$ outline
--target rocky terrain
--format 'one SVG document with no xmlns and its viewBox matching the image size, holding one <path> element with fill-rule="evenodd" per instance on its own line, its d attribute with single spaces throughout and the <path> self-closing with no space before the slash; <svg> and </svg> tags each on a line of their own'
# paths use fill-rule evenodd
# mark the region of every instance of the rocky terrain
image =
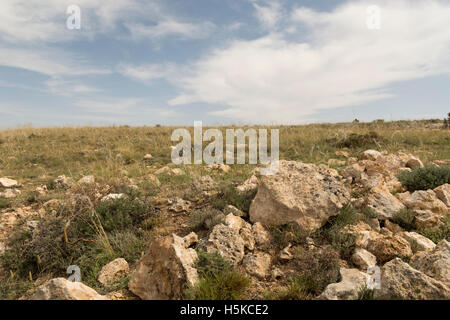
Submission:
<svg viewBox="0 0 450 320">
<path fill-rule="evenodd" d="M 3 299 L 123 300 L 128 299 L 308 299 L 331 300 L 366 299 L 450 299 L 450 160 L 431 158 L 437 153 L 429 152 L 425 160 L 407 151 L 385 151 L 381 148 L 363 149 L 365 143 L 357 147 L 333 144 L 333 156 L 326 161 L 281 160 L 277 175 L 260 176 L 260 167 L 219 165 L 205 166 L 175 166 L 157 161 L 156 156 L 145 152 L 138 161 L 144 173 L 121 172 L 118 179 L 106 179 L 104 175 L 60 175 L 48 180 L 48 172 L 43 179 L 0 175 L 0 292 Z M 68 266 L 78 266 L 82 282 L 71 282 Z M 444 131 L 446 146 L 450 147 L 450 133 Z M 126 170 L 118 165 L 113 170 Z"/>
</svg>

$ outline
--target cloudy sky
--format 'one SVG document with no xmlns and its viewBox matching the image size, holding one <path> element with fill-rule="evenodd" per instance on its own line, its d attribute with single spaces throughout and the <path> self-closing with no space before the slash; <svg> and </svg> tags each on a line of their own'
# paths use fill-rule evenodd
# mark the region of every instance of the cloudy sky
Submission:
<svg viewBox="0 0 450 320">
<path fill-rule="evenodd" d="M 192 125 L 195 119 L 211 125 L 242 124 L 274 124 L 351 121 L 356 118 L 366 121 L 382 118 L 388 120 L 434 118 L 443 118 L 450 110 L 450 0 L 372 0 L 368 1 L 316 0 L 114 0 L 0 0 L 0 128 L 29 124 L 40 126 L 128 124 L 133 125 Z M 67 29 L 67 7 L 74 4 L 81 8 L 81 29 Z M 378 29 L 375 6 L 379 8 L 380 17 Z"/>
</svg>

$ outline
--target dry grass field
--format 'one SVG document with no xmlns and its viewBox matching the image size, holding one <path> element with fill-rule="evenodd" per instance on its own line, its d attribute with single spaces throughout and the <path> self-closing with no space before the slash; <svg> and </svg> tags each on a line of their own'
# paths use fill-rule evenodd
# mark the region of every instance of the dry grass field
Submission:
<svg viewBox="0 0 450 320">
<path fill-rule="evenodd" d="M 17 299 L 47 279 L 59 276 L 66 277 L 67 265 L 79 265 L 83 273 L 83 282 L 104 294 L 126 288 L 129 275 L 107 287 L 97 281 L 99 269 L 117 256 L 125 258 L 132 268 L 155 235 L 175 233 L 184 236 L 195 228 L 192 215 L 170 211 L 172 199 L 181 198 L 191 202 L 190 213 L 206 208 L 223 209 L 228 203 L 247 211 L 253 195 L 242 196 L 235 193 L 233 188 L 250 177 L 255 165 L 232 165 L 229 173 L 209 169 L 203 165 L 175 166 L 171 164 L 171 146 L 177 143 L 170 140 L 173 127 L 137 127 L 120 126 L 108 127 L 20 128 L 0 131 L 0 176 L 17 180 L 20 185 L 20 194 L 13 198 L 0 198 L 0 216 L 19 209 L 31 216 L 10 230 L 8 248 L 0 257 L 0 299 Z M 400 151 L 417 155 L 426 165 L 435 160 L 450 159 L 450 130 L 442 128 L 442 120 L 324 124 L 279 127 L 280 159 L 328 164 L 330 159 L 347 160 L 336 151 L 347 151 L 349 157 L 358 157 L 363 150 L 372 149 L 394 153 Z M 205 199 L 200 197 L 195 188 L 196 180 L 205 175 L 211 176 L 218 185 L 216 193 Z M 54 180 L 62 174 L 76 182 L 84 176 L 95 176 L 95 184 L 89 185 L 76 184 L 69 189 L 55 186 Z M 168 173 L 157 174 L 160 184 L 148 178 L 165 165 L 181 168 L 182 174 L 172 175 Z M 111 193 L 123 193 L 129 195 L 128 199 L 110 204 L 100 201 L 101 197 Z M 232 297 L 255 298 L 250 289 L 242 295 Z M 152 154 L 152 159 L 144 159 L 145 154 Z M 45 188 L 46 192 L 38 192 L 36 188 Z M 341 165 L 329 164 L 339 170 Z"/>
</svg>

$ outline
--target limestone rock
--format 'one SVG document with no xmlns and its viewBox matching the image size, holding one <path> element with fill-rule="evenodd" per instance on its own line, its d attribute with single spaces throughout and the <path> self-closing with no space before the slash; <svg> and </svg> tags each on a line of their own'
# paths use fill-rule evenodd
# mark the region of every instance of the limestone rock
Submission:
<svg viewBox="0 0 450 320">
<path fill-rule="evenodd" d="M 99 274 L 98 281 L 104 285 L 110 284 L 116 280 L 121 276 L 129 272 L 129 266 L 126 260 L 122 258 L 117 258 L 106 265 L 102 268 Z"/>
<path fill-rule="evenodd" d="M 88 175 L 90 176 L 85 176 L 83 177 L 79 180 L 78 181 L 79 184 L 84 184 L 88 185 L 96 183 L 95 182 L 95 177 L 92 175 Z"/>
<path fill-rule="evenodd" d="M 420 190 L 410 194 L 407 193 L 398 195 L 405 206 L 411 209 L 416 210 L 429 210 L 435 213 L 443 214 L 447 212 L 448 210 L 447 206 L 440 200 L 438 198 L 433 190 L 429 190 L 425 191 L 424 190 Z"/>
<path fill-rule="evenodd" d="M 434 242 L 427 238 L 415 232 L 403 232 L 403 237 L 410 242 L 414 242 L 415 244 L 415 249 L 418 251 L 423 251 L 430 250 L 434 249 L 436 245 Z"/>
<path fill-rule="evenodd" d="M 356 269 L 352 269 L 340 268 L 341 282 L 329 284 L 324 291 L 318 298 L 322 300 L 356 300 L 360 291 L 364 286 L 366 284 L 369 277 L 368 275 Z"/>
<path fill-rule="evenodd" d="M 230 205 L 228 205 L 224 208 L 223 212 L 226 214 L 232 213 L 234 215 L 238 217 L 244 218 L 242 217 L 247 217 L 248 215 L 234 206 Z"/>
<path fill-rule="evenodd" d="M 415 224 L 417 228 L 437 228 L 442 224 L 441 219 L 442 216 L 429 210 L 414 210 L 417 215 L 416 214 L 415 220 Z"/>
<path fill-rule="evenodd" d="M 37 288 L 36 292 L 30 297 L 30 300 L 107 300 L 106 297 L 99 294 L 93 289 L 87 286 L 80 282 L 72 282 L 64 278 L 56 278 L 49 281 L 41 286 Z"/>
<path fill-rule="evenodd" d="M 270 269 L 271 263 L 271 257 L 269 254 L 261 252 L 257 252 L 255 253 L 246 255 L 243 260 L 243 265 L 248 274 L 258 277 L 260 279 L 264 279 L 268 274 Z"/>
<path fill-rule="evenodd" d="M 5 188 L 12 188 L 18 186 L 18 182 L 15 180 L 7 178 L 0 178 L 0 186 L 1 186 Z"/>
<path fill-rule="evenodd" d="M 447 240 L 442 240 L 432 251 L 419 252 L 412 257 L 410 261 L 411 266 L 423 272 L 427 275 L 437 280 L 444 282 L 448 286 L 450 286 L 450 244 Z"/>
<path fill-rule="evenodd" d="M 434 191 L 438 199 L 442 201 L 446 206 L 450 208 L 450 184 L 444 184 L 434 189 Z"/>
<path fill-rule="evenodd" d="M 243 183 L 240 185 L 236 187 L 238 191 L 238 192 L 243 193 L 254 191 L 258 188 L 258 182 L 259 184 L 258 178 L 254 175 L 253 175 Z"/>
<path fill-rule="evenodd" d="M 253 224 L 252 229 L 253 235 L 257 245 L 261 246 L 268 245 L 270 242 L 270 235 L 268 231 L 263 227 L 261 223 L 257 222 L 258 223 Z"/>
<path fill-rule="evenodd" d="M 383 235 L 385 236 L 378 237 L 368 242 L 366 249 L 376 256 L 378 262 L 383 263 L 392 259 L 396 257 L 403 257 L 407 258 L 412 256 L 412 252 L 411 247 L 408 241 L 398 235 Z"/>
<path fill-rule="evenodd" d="M 372 189 L 366 200 L 367 206 L 376 214 L 378 219 L 388 219 L 393 217 L 400 210 L 405 208 L 405 206 L 385 188 L 378 187 Z"/>
<path fill-rule="evenodd" d="M 142 299 L 158 300 L 163 299 L 179 299 L 183 296 L 186 285 L 195 285 L 198 281 L 198 274 L 194 264 L 197 258 L 197 254 L 195 250 L 185 246 L 190 242 L 174 234 L 173 235 L 154 239 L 151 243 L 149 249 L 141 259 L 134 275 L 129 284 L 130 290 Z"/>
<path fill-rule="evenodd" d="M 377 261 L 375 256 L 373 254 L 366 250 L 362 248 L 356 248 L 351 258 L 351 261 L 358 267 L 362 270 L 366 271 L 368 267 L 375 266 Z"/>
<path fill-rule="evenodd" d="M 53 181 L 55 188 L 61 188 L 65 189 L 69 188 L 74 184 L 73 179 L 64 175 L 59 175 L 58 178 Z"/>
<path fill-rule="evenodd" d="M 360 160 L 376 160 L 382 155 L 379 151 L 373 150 L 365 150 L 360 156 Z"/>
<path fill-rule="evenodd" d="M 295 222 L 305 230 L 316 230 L 325 224 L 329 217 L 336 215 L 339 211 L 350 199 L 350 195 L 340 179 L 337 171 L 326 167 L 298 162 L 281 160 L 279 164 L 278 174 L 263 176 L 259 184 L 257 194 L 250 207 L 250 221 L 255 222 L 260 222 L 264 225 L 278 225 Z"/>
<path fill-rule="evenodd" d="M 423 168 L 424 166 L 422 162 L 419 158 L 412 156 L 406 163 L 406 167 L 413 168 L 411 169 L 418 168 Z"/>
<path fill-rule="evenodd" d="M 375 291 L 375 297 L 389 299 L 399 298 L 404 299 L 418 299 L 422 300 L 427 299 L 450 299 L 450 290 L 448 286 L 441 282 L 436 280 L 417 270 L 401 260 L 400 258 L 395 258 L 383 266 L 381 272 L 381 289 Z"/>
<path fill-rule="evenodd" d="M 206 244 L 206 252 L 213 253 L 218 252 L 224 258 L 235 265 L 241 262 L 244 257 L 245 251 L 245 243 L 239 233 L 239 230 L 228 226 L 223 224 L 217 224 L 213 229 L 209 236 L 208 241 Z"/>
<path fill-rule="evenodd" d="M 105 201 L 121 199 L 125 197 L 125 194 L 121 193 L 119 194 L 108 194 L 108 195 L 103 197 L 101 200 L 102 202 Z"/>
</svg>

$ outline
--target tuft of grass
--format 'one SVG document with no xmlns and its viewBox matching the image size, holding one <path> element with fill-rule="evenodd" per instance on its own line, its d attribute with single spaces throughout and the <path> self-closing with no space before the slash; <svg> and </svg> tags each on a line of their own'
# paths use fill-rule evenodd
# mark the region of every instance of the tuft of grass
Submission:
<svg viewBox="0 0 450 320">
<path fill-rule="evenodd" d="M 290 279 L 290 280 L 288 285 L 280 288 L 276 290 L 272 291 L 265 292 L 264 297 L 265 300 L 307 300 L 312 299 L 311 295 L 309 294 L 306 286 L 304 280 L 298 277 L 294 277 Z"/>
<path fill-rule="evenodd" d="M 244 276 L 235 271 L 234 268 L 217 253 L 212 254 L 204 252 L 199 252 L 199 257 L 195 265 L 199 273 L 200 279 L 196 286 L 187 288 L 185 294 L 187 299 L 196 300 L 233 300 L 242 299 L 246 289 L 250 284 L 250 280 Z"/>
<path fill-rule="evenodd" d="M 210 230 L 216 225 L 224 221 L 225 215 L 220 211 L 214 208 L 206 208 L 196 210 L 191 213 L 189 219 L 189 226 L 192 230 L 197 231 L 204 229 L 206 230 Z"/>
<path fill-rule="evenodd" d="M 410 172 L 404 171 L 399 174 L 398 178 L 402 185 L 407 188 L 408 191 L 413 192 L 417 190 L 424 190 L 433 189 L 443 184 L 450 183 L 450 166 L 439 167 L 431 166 L 427 166 L 429 167 L 415 169 Z"/>
<path fill-rule="evenodd" d="M 417 214 L 412 210 L 410 209 L 402 209 L 393 216 L 392 221 L 397 224 L 404 229 L 408 231 L 415 229 L 415 218 Z"/>
<path fill-rule="evenodd" d="M 28 280 L 24 280 L 14 277 L 0 282 L 0 300 L 15 300 L 19 298 L 30 289 L 33 287 L 33 282 Z"/>
<path fill-rule="evenodd" d="M 308 232 L 299 227 L 297 223 L 294 222 L 286 224 L 277 226 L 268 226 L 267 228 L 271 235 L 273 240 L 273 244 L 279 249 L 285 248 L 289 243 L 293 245 L 301 245 L 306 243 L 306 237 L 308 236 Z"/>
<path fill-rule="evenodd" d="M 367 284 L 364 284 L 360 289 L 358 293 L 358 300 L 374 300 L 374 290 L 367 287 Z"/>
</svg>

